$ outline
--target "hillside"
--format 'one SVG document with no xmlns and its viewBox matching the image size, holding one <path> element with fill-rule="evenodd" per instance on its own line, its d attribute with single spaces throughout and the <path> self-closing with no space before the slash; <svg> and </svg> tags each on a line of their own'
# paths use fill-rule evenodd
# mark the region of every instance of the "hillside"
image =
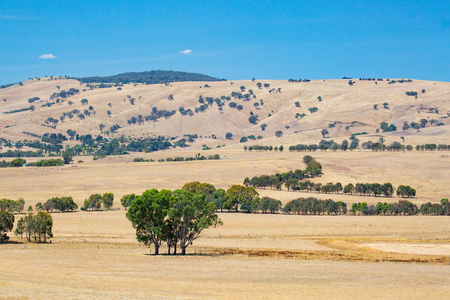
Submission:
<svg viewBox="0 0 450 300">
<path fill-rule="evenodd" d="M 294 145 L 300 143 L 317 143 L 324 138 L 341 143 L 355 133 L 361 142 L 370 140 L 375 142 L 382 138 L 387 142 L 397 141 L 412 145 L 422 143 L 448 143 L 450 134 L 450 98 L 450 83 L 413 80 L 412 82 L 355 80 L 351 86 L 347 80 L 313 80 L 309 82 L 290 82 L 286 80 L 257 80 L 205 82 L 176 82 L 168 84 L 140 84 L 96 85 L 72 79 L 42 78 L 27 81 L 0 90 L 0 137 L 14 141 L 36 139 L 46 133 L 60 133 L 67 136 L 67 130 L 74 130 L 78 135 L 90 134 L 94 137 L 99 134 L 106 137 L 141 137 L 162 135 L 179 139 L 186 134 L 197 134 L 198 138 L 193 147 L 231 145 L 241 148 L 245 145 L 261 144 L 270 145 Z M 397 131 L 385 132 L 379 127 L 382 122 L 395 125 Z M 261 139 L 239 144 L 241 137 L 252 135 Z M 226 133 L 232 133 L 232 139 L 225 139 Z M 411 97 L 405 93 L 418 92 Z M 20 111 L 32 106 L 33 110 Z M 63 144 L 74 144 L 71 140 Z M 323 134 L 325 128 L 329 133 Z"/>
</svg>

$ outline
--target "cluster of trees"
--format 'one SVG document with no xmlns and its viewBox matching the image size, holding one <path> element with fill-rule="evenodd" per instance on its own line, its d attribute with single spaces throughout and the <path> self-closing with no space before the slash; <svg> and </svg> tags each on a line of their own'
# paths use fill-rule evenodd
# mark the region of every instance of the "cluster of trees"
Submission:
<svg viewBox="0 0 450 300">
<path fill-rule="evenodd" d="M 332 214 L 336 215 L 347 214 L 347 204 L 341 201 L 336 202 L 330 199 L 324 200 L 320 200 L 314 197 L 302 198 L 304 197 L 289 201 L 283 208 L 282 212 L 289 214 L 305 215 L 309 214 L 318 215 L 325 214 L 332 215 Z"/>
<path fill-rule="evenodd" d="M 32 106 L 24 108 L 8 111 L 3 112 L 3 114 L 9 114 L 21 112 L 25 111 L 29 111 L 29 110 L 33 111 L 35 107 L 33 106 L 35 105 L 30 105 Z"/>
<path fill-rule="evenodd" d="M 66 98 L 74 95 L 79 93 L 80 92 L 79 89 L 74 88 L 70 88 L 68 91 L 62 90 L 58 93 L 56 92 L 51 95 L 50 94 L 50 99 L 62 98 Z"/>
<path fill-rule="evenodd" d="M 100 82 L 105 83 L 114 83 L 118 84 L 137 83 L 152 84 L 173 82 L 192 81 L 225 81 L 225 79 L 220 79 L 209 76 L 203 74 L 195 73 L 173 71 L 155 70 L 156 71 L 134 72 L 129 72 L 111 76 L 101 76 L 103 77 L 96 76 L 92 77 L 74 78 L 83 83 L 96 83 Z"/>
<path fill-rule="evenodd" d="M 52 166 L 62 166 L 64 165 L 64 161 L 61 159 L 46 159 L 44 160 L 40 160 L 33 163 L 28 163 L 27 166 L 43 167 Z"/>
<path fill-rule="evenodd" d="M 356 149 L 359 145 L 359 141 L 356 137 L 352 136 L 350 139 L 351 141 L 350 145 L 347 140 L 345 140 L 340 144 L 337 143 L 332 140 L 328 141 L 326 140 L 322 140 L 318 145 L 316 144 L 312 144 L 308 145 L 304 144 L 299 144 L 292 146 L 289 147 L 289 151 L 294 152 L 304 152 L 308 151 L 308 152 L 320 150 L 325 151 L 330 149 L 334 151 L 340 150 L 343 151 L 352 150 Z"/>
<path fill-rule="evenodd" d="M 408 91 L 404 93 L 408 96 L 416 96 L 419 94 L 417 92 L 413 91 Z"/>
<path fill-rule="evenodd" d="M 11 167 L 22 167 L 25 163 L 26 165 L 26 160 L 21 158 L 17 158 L 9 162 L 4 161 L 0 161 L 0 168 Z"/>
<path fill-rule="evenodd" d="M 136 138 L 127 138 L 122 136 L 118 139 L 108 139 L 101 136 L 93 137 L 89 134 L 86 135 L 78 136 L 77 139 L 81 141 L 81 145 L 77 145 L 71 148 L 68 148 L 66 152 L 81 155 L 93 155 L 97 156 L 114 155 L 128 154 L 128 151 L 141 152 L 151 152 L 168 149 L 174 147 L 187 147 L 187 138 L 182 138 L 177 141 L 173 137 L 163 136 L 146 137 Z"/>
<path fill-rule="evenodd" d="M 240 142 L 241 143 L 247 142 L 249 139 L 252 140 L 260 139 L 264 138 L 260 135 L 257 137 L 256 137 L 253 135 L 248 135 L 250 136 L 245 136 L 241 137 Z M 244 147 L 244 150 L 247 150 L 247 147 Z M 263 147 L 262 145 L 261 147 Z M 272 149 L 273 151 L 273 148 Z"/>
<path fill-rule="evenodd" d="M 393 124 L 389 124 L 385 122 L 381 122 L 383 123 L 380 123 L 380 127 L 383 131 L 384 132 L 390 132 L 397 131 L 397 127 Z"/>
<path fill-rule="evenodd" d="M 288 190 L 293 189 L 299 189 L 300 184 L 300 180 L 304 178 L 311 178 L 318 175 L 322 173 L 322 168 L 321 164 L 316 161 L 313 157 L 306 155 L 303 159 L 307 166 L 307 168 L 303 171 L 299 169 L 283 173 L 278 173 L 273 175 L 269 175 L 255 176 L 252 178 L 245 178 L 243 183 L 245 186 L 258 187 L 262 188 L 269 187 L 273 190 L 274 186 L 277 190 L 280 190 L 283 184 Z"/>
<path fill-rule="evenodd" d="M 400 83 L 408 83 L 414 81 L 410 79 L 404 79 L 394 80 L 386 79 L 388 82 L 388 84 L 393 84 L 397 82 Z"/>
<path fill-rule="evenodd" d="M 53 212 L 53 210 L 60 212 L 66 212 L 75 211 L 78 207 L 76 203 L 74 202 L 73 198 L 69 196 L 70 197 L 54 197 L 50 199 L 47 200 L 44 204 L 40 203 L 40 202 L 36 204 L 35 208 L 38 212 L 44 210 L 48 212 Z"/>
<path fill-rule="evenodd" d="M 420 121 L 418 122 L 412 122 L 408 124 L 408 123 L 409 122 L 405 121 L 402 128 L 403 130 L 407 130 L 411 128 L 417 130 L 427 127 L 427 125 L 432 126 L 436 125 L 437 126 L 442 126 L 445 124 L 442 122 L 437 121 L 439 120 L 432 119 L 429 121 L 426 119 L 420 119 Z"/>
<path fill-rule="evenodd" d="M 378 79 L 374 78 L 359 78 L 360 81 L 383 81 L 383 78 L 376 78 Z"/>
<path fill-rule="evenodd" d="M 366 202 L 354 204 L 349 212 L 346 203 L 340 201 L 336 202 L 330 199 L 326 200 L 320 200 L 314 197 L 300 198 L 290 201 L 282 208 L 281 201 L 267 197 L 259 198 L 259 194 L 253 187 L 238 185 L 231 186 L 228 190 L 220 189 L 216 189 L 213 185 L 196 181 L 185 184 L 182 188 L 192 193 L 204 194 L 207 202 L 213 202 L 218 211 L 231 210 L 247 213 L 267 212 L 274 213 L 281 211 L 288 214 L 326 214 L 331 215 L 352 213 L 355 214 L 356 207 L 356 213 L 367 214 L 373 214 L 375 206 L 367 206 Z M 358 184 L 354 186 L 350 184 L 344 187 L 339 183 L 335 184 L 327 184 L 329 188 L 335 191 L 344 191 L 345 194 L 356 193 L 362 195 L 382 195 L 378 193 L 381 189 L 386 197 L 391 197 L 394 191 L 391 184 L 387 183 L 383 185 L 377 184 Z M 416 208 L 417 213 L 436 215 L 450 215 L 450 204 L 447 199 L 442 199 L 440 204 L 433 204 L 429 203 L 425 204 L 418 211 Z M 376 206 L 378 210 L 378 214 L 404 214 L 407 210 L 403 208 L 409 201 L 402 200 L 397 203 L 392 204 L 380 203 Z M 318 186 L 308 180 L 301 182 L 298 189 L 312 191 L 316 188 L 321 191 L 322 185 Z M 136 195 L 132 194 L 123 196 L 122 204 L 125 208 L 129 205 Z"/>
<path fill-rule="evenodd" d="M 30 242 L 32 241 L 42 243 L 47 241 L 47 237 L 51 238 L 53 237 L 52 230 L 53 222 L 52 218 L 50 214 L 45 212 L 40 212 L 35 215 L 31 213 L 26 216 L 19 219 L 15 232 L 15 235 L 20 236 L 22 239 L 24 234 L 26 239 Z"/>
<path fill-rule="evenodd" d="M 112 193 L 105 193 L 102 195 L 97 193 L 95 194 L 91 194 L 84 202 L 83 207 L 81 207 L 81 210 L 86 211 L 92 211 L 99 210 L 103 207 L 104 210 L 108 210 L 113 206 L 114 198 L 114 194 Z"/>
<path fill-rule="evenodd" d="M 28 103 L 30 103 L 30 104 L 36 101 L 40 100 L 40 98 L 38 97 L 33 97 L 28 99 Z"/>
<path fill-rule="evenodd" d="M 151 121 L 155 122 L 160 118 L 165 117 L 163 118 L 167 119 L 176 114 L 176 110 L 169 111 L 167 110 L 158 110 L 156 106 L 152 108 L 152 112 L 151 114 L 146 116 L 140 115 L 131 117 L 127 122 L 129 125 L 133 125 L 137 123 L 139 125 L 140 125 L 146 121 L 150 122 Z"/>
<path fill-rule="evenodd" d="M 397 195 L 401 197 L 414 197 L 416 194 L 416 190 L 408 185 L 407 186 L 403 185 L 400 185 L 397 189 Z"/>
<path fill-rule="evenodd" d="M 167 162 L 176 161 L 174 162 L 181 161 L 189 161 L 208 160 L 218 160 L 220 159 L 220 155 L 218 154 L 210 155 L 206 157 L 207 156 L 200 155 L 200 153 L 199 152 L 196 156 L 192 157 L 171 157 L 164 159 L 158 159 L 158 162 Z"/>
<path fill-rule="evenodd" d="M 282 152 L 284 149 L 283 145 L 279 146 L 280 147 L 276 146 L 274 147 L 270 145 L 271 146 L 254 145 L 252 146 L 248 146 L 250 147 L 244 146 L 244 150 L 247 151 L 259 151 L 257 152 L 264 151 L 270 151 L 275 150 L 273 151 L 278 151 Z"/>
<path fill-rule="evenodd" d="M 18 200 L 14 200 L 3 198 L 1 199 L 0 200 L 0 211 L 8 212 L 11 213 L 16 212 L 20 214 L 21 212 L 22 210 L 23 212 L 25 202 L 23 198 L 19 198 Z"/>
<path fill-rule="evenodd" d="M 354 203 L 349 211 L 353 214 L 370 215 L 416 215 L 420 214 L 425 215 L 445 215 L 450 216 L 450 204 L 446 198 L 442 199 L 440 204 L 438 203 L 430 203 L 422 204 L 419 209 L 416 204 L 406 200 L 401 200 L 396 203 L 386 203 L 378 202 L 377 205 L 368 205 L 364 202 L 360 203 Z"/>
<path fill-rule="evenodd" d="M 137 240 L 148 246 L 154 245 L 155 255 L 159 254 L 159 249 L 162 244 L 166 243 L 168 247 L 168 255 L 173 248 L 173 254 L 177 254 L 177 247 L 181 247 L 181 254 L 185 256 L 187 247 L 191 245 L 201 234 L 206 229 L 212 226 L 222 225 L 221 221 L 215 213 L 216 207 L 214 203 L 205 201 L 205 193 L 193 193 L 187 190 L 176 190 L 174 191 L 153 189 L 145 191 L 142 195 L 133 197 L 133 199 L 126 215 L 131 222 L 136 231 Z"/>
<path fill-rule="evenodd" d="M 310 80 L 308 79 L 297 79 L 299 80 L 295 79 L 288 79 L 288 82 L 299 82 L 297 83 L 304 82 L 310 82 Z"/>
<path fill-rule="evenodd" d="M 434 150 L 443 151 L 449 151 L 450 149 L 450 145 L 442 144 L 437 144 L 439 145 L 433 144 L 423 144 L 421 145 L 416 145 L 416 147 L 415 147 L 417 151 L 436 151 Z"/>
</svg>

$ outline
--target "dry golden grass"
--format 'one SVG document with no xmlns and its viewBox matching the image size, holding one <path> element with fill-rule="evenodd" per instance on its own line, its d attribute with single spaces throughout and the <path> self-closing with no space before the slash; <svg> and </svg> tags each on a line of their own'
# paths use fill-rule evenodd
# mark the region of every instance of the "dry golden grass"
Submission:
<svg viewBox="0 0 450 300">
<path fill-rule="evenodd" d="M 198 298 L 202 299 L 293 298 L 421 298 L 446 299 L 450 293 L 450 289 L 446 283 L 450 270 L 448 266 L 449 256 L 398 254 L 368 248 L 364 243 L 384 242 L 392 245 L 409 242 L 415 245 L 450 244 L 450 224 L 446 217 L 395 217 L 315 216 L 251 215 L 228 213 L 219 214 L 225 224 L 221 227 L 207 230 L 204 237 L 191 246 L 186 257 L 162 255 L 158 256 L 148 255 L 152 251 L 134 242 L 134 231 L 125 217 L 125 210 L 106 212 L 85 212 L 54 214 L 54 237 L 51 244 L 11 244 L 1 245 L 0 266 L 0 286 L 3 297 L 13 296 L 25 299 L 96 298 Z"/>
<path fill-rule="evenodd" d="M 188 249 L 188 256 L 149 255 L 151 250 L 136 243 L 133 229 L 122 210 L 99 212 L 53 213 L 54 237 L 49 245 L 22 243 L 12 236 L 13 243 L 0 245 L 0 298 L 26 299 L 97 298 L 151 298 L 249 299 L 270 298 L 416 298 L 449 299 L 450 222 L 448 217 L 418 216 L 409 217 L 309 216 L 258 214 L 219 213 L 225 225 L 209 230 Z M 337 80 L 305 84 L 290 84 L 279 81 L 263 81 L 283 90 L 281 94 L 269 95 L 267 90 L 257 90 L 250 81 L 212 83 L 210 89 L 198 89 L 199 83 L 174 83 L 171 87 L 126 85 L 122 91 L 107 89 L 89 91 L 73 97 L 75 104 L 39 108 L 36 114 L 24 113 L 5 115 L 0 119 L 0 135 L 5 138 L 23 139 L 22 130 L 43 134 L 53 130 L 39 125 L 48 116 L 56 117 L 72 108 L 85 108 L 78 103 L 80 99 L 87 98 L 97 111 L 96 117 L 83 121 L 67 121 L 56 129 L 63 132 L 69 128 L 81 133 L 97 133 L 98 123 L 123 124 L 131 115 L 144 114 L 153 106 L 163 109 L 197 105 L 198 95 L 225 95 L 245 84 L 267 103 L 257 114 L 264 116 L 273 110 L 273 117 L 263 117 L 269 126 L 265 132 L 247 122 L 252 101 L 247 103 L 242 113 L 236 113 L 225 106 L 225 115 L 215 109 L 191 118 L 175 116 L 166 122 L 123 128 L 120 133 L 129 135 L 198 133 L 204 135 L 218 134 L 219 140 L 201 138 L 189 149 L 177 149 L 161 152 L 112 157 L 94 161 L 89 157 L 76 157 L 74 164 L 61 167 L 0 168 L 0 197 L 26 199 L 25 208 L 54 196 L 72 196 L 79 206 L 92 193 L 114 192 L 116 209 L 123 194 L 140 193 L 149 188 L 175 189 L 190 181 L 208 182 L 225 189 L 234 184 L 241 184 L 244 178 L 306 168 L 301 159 L 306 153 L 273 152 L 249 153 L 242 150 L 244 144 L 223 139 L 225 133 L 265 135 L 258 143 L 269 145 L 315 143 L 321 138 L 320 129 L 334 121 L 350 122 L 363 120 L 367 124 L 346 131 L 338 126 L 330 131 L 334 139 L 347 138 L 350 133 L 368 131 L 361 141 L 383 137 L 389 142 L 405 137 L 407 143 L 414 144 L 432 141 L 447 143 L 450 133 L 446 126 L 428 128 L 421 131 L 375 134 L 374 129 L 381 121 L 402 122 L 437 116 L 416 110 L 420 107 L 439 107 L 442 116 L 450 110 L 444 99 L 449 95 L 448 83 L 416 81 L 410 84 L 397 84 L 358 82 L 355 87 L 349 87 L 346 81 Z M 406 184 L 417 189 L 417 197 L 410 200 L 417 204 L 449 197 L 450 157 L 446 152 L 422 153 L 378 153 L 357 150 L 353 152 L 317 152 L 312 154 L 324 166 L 324 175 L 313 180 L 322 183 L 390 182 L 395 186 Z M 50 82 L 26 82 L 23 87 L 12 87 L 0 91 L 0 99 L 8 98 L 0 107 L 2 111 L 25 107 L 29 97 L 38 96 L 44 98 L 56 91 L 56 84 L 67 90 L 71 87 L 84 88 L 74 81 L 59 80 Z M 298 197 L 312 196 L 322 199 L 330 198 L 347 202 L 397 202 L 398 198 L 368 197 L 279 191 L 260 189 L 260 195 L 278 198 L 284 203 Z M 199 152 L 205 155 L 219 153 L 223 159 L 216 161 L 151 163 L 132 163 L 134 157 L 159 159 L 176 156 L 192 156 Z M 293 121 L 295 101 L 301 101 L 303 111 L 312 106 L 319 106 L 319 112 L 301 121 Z M 428 91 L 417 100 L 403 95 L 406 90 L 422 90 Z M 373 111 L 373 104 L 389 102 L 392 110 Z M 226 143 L 226 147 L 209 151 L 200 151 L 202 144 L 213 146 Z M 134 107 L 123 100 L 128 94 L 141 99 Z M 105 119 L 108 101 L 112 103 L 113 118 Z M 275 130 L 285 131 L 285 137 L 278 139 L 273 137 Z M 168 94 L 174 94 L 174 102 L 167 101 Z M 315 99 L 320 95 L 325 100 L 320 103 Z"/>
</svg>

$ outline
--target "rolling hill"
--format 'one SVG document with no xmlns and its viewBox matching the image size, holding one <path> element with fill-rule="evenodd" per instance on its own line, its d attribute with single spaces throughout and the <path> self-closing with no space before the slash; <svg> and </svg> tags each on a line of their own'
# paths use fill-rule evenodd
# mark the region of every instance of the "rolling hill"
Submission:
<svg viewBox="0 0 450 300">
<path fill-rule="evenodd" d="M 387 142 L 397 141 L 408 144 L 437 143 L 448 143 L 450 135 L 450 83 L 414 80 L 408 81 L 387 79 L 381 80 L 353 80 L 351 85 L 348 79 L 328 80 L 316 80 L 297 82 L 282 80 L 263 80 L 179 82 L 159 84 L 130 83 L 126 84 L 84 83 L 75 79 L 48 77 L 30 80 L 0 90 L 0 137 L 13 141 L 36 139 L 46 133 L 59 133 L 67 135 L 67 130 L 72 130 L 81 135 L 89 134 L 113 138 L 122 136 L 136 138 L 159 135 L 181 139 L 185 134 L 197 135 L 198 139 L 191 145 L 195 147 L 224 145 L 241 148 L 245 145 L 260 144 L 270 145 L 281 144 L 288 145 L 316 143 L 323 139 L 341 142 L 355 135 L 362 141 L 376 141 L 382 138 Z M 396 127 L 396 131 L 384 132 L 380 126 L 382 122 Z M 259 139 L 242 144 L 240 138 L 252 136 Z M 232 139 L 226 139 L 227 132 L 232 134 Z M 63 143 L 73 145 L 74 141 L 67 141 Z M 106 82 L 115 82 L 120 76 L 116 78 Z"/>
</svg>

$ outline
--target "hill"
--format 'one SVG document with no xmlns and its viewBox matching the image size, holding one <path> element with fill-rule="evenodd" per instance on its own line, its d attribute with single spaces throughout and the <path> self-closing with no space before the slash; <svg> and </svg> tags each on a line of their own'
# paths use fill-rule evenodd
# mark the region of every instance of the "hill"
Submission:
<svg viewBox="0 0 450 300">
<path fill-rule="evenodd" d="M 152 84 L 173 82 L 196 81 L 223 81 L 226 79 L 220 79 L 216 78 L 206 75 L 198 73 L 181 72 L 177 71 L 171 71 L 158 70 L 154 71 L 132 72 L 123 73 L 111 76 L 95 76 L 89 77 L 73 78 L 83 83 L 113 83 L 117 84 L 138 83 Z"/>
<path fill-rule="evenodd" d="M 95 138 L 98 134 L 110 139 L 122 137 L 138 139 L 150 137 L 164 136 L 170 144 L 190 137 L 192 148 L 215 147 L 225 145 L 241 149 L 245 145 L 289 145 L 317 143 L 321 140 L 341 142 L 355 136 L 360 140 L 359 147 L 366 141 L 401 142 L 406 144 L 447 143 L 450 135 L 449 104 L 450 84 L 445 82 L 409 81 L 386 79 L 377 81 L 367 80 L 353 80 L 351 86 L 348 80 L 314 80 L 306 82 L 295 82 L 284 80 L 256 80 L 205 82 L 174 82 L 170 84 L 98 84 L 84 83 L 74 79 L 56 78 L 42 78 L 26 81 L 0 90 L 0 137 L 12 141 L 41 139 L 44 134 L 61 134 L 68 138 L 62 145 L 74 145 L 67 133 L 69 129 L 79 135 L 91 134 Z M 246 143 L 239 143 L 243 137 L 250 137 Z"/>
</svg>

